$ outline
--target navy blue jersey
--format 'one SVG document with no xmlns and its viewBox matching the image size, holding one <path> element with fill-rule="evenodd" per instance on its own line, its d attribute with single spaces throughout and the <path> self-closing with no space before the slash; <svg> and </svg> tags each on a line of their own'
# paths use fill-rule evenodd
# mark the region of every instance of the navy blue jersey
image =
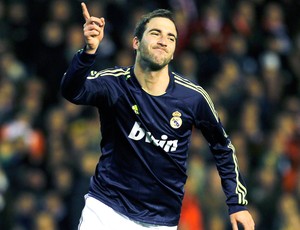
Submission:
<svg viewBox="0 0 300 230">
<path fill-rule="evenodd" d="M 207 93 L 198 85 L 173 72 L 169 72 L 170 82 L 165 94 L 158 96 L 149 95 L 142 89 L 133 72 L 133 67 L 117 67 L 99 71 L 91 69 L 95 61 L 96 55 L 90 55 L 81 51 L 76 54 L 62 81 L 61 88 L 63 96 L 70 101 L 77 104 L 91 105 L 97 107 L 100 115 L 102 137 L 101 144 L 101 157 L 95 171 L 95 175 L 91 178 L 89 194 L 99 200 L 132 219 L 146 223 L 173 226 L 178 224 L 186 179 L 186 167 L 191 134 L 193 127 L 200 129 L 207 141 L 214 156 L 218 170 L 222 180 L 222 186 L 227 198 L 226 202 L 230 213 L 245 209 L 247 202 L 245 198 L 246 189 L 239 173 L 234 149 L 219 120 L 211 100 Z"/>
</svg>

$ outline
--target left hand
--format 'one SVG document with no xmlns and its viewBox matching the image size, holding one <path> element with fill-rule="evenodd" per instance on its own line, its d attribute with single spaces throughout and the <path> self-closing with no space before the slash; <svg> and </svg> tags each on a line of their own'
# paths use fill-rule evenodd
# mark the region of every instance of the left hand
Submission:
<svg viewBox="0 0 300 230">
<path fill-rule="evenodd" d="M 245 211 L 241 211 L 231 214 L 230 216 L 230 220 L 232 225 L 232 229 L 234 230 L 238 230 L 238 223 L 242 224 L 242 225 L 244 228 L 244 230 L 254 230 L 255 228 L 255 224 L 251 215 L 247 210 L 243 210 Z"/>
</svg>

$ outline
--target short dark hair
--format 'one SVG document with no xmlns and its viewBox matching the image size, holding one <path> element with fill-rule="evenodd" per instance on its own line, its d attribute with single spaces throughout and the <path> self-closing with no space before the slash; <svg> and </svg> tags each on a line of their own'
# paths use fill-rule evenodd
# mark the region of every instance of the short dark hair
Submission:
<svg viewBox="0 0 300 230">
<path fill-rule="evenodd" d="M 134 32 L 134 36 L 138 38 L 138 40 L 141 40 L 143 36 L 143 34 L 146 29 L 146 25 L 152 18 L 161 17 L 170 19 L 174 24 L 177 32 L 177 29 L 175 21 L 173 14 L 170 10 L 164 9 L 157 9 L 145 15 L 141 18 L 141 19 L 136 25 Z"/>
</svg>

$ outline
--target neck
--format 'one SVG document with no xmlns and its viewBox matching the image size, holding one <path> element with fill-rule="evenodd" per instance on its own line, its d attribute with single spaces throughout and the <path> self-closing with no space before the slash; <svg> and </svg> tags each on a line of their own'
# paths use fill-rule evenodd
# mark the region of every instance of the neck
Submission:
<svg viewBox="0 0 300 230">
<path fill-rule="evenodd" d="M 149 94 L 154 95 L 152 96 L 157 96 L 161 95 L 165 93 L 168 86 L 170 80 L 169 76 L 168 65 L 159 70 L 154 71 L 147 68 L 145 69 L 141 67 L 137 62 L 134 68 L 134 72 L 137 79 L 143 90 Z"/>
</svg>

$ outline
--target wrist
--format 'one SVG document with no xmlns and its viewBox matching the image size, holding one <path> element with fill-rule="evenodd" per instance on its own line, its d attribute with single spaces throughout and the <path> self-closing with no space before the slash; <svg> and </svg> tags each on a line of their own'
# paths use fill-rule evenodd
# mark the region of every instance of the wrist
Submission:
<svg viewBox="0 0 300 230">
<path fill-rule="evenodd" d="M 97 50 L 97 48 L 93 48 L 87 44 L 84 48 L 84 52 L 88 54 L 96 54 Z"/>
<path fill-rule="evenodd" d="M 91 54 L 87 53 L 85 50 L 85 48 L 84 48 L 80 50 L 79 50 L 77 54 L 78 59 L 81 64 L 86 65 L 93 65 L 94 61 L 95 62 L 97 55 L 97 53 Z"/>
<path fill-rule="evenodd" d="M 243 205 L 238 205 L 239 204 L 235 205 L 228 205 L 228 209 L 229 215 L 234 213 L 237 212 L 247 210 L 247 207 Z"/>
</svg>

